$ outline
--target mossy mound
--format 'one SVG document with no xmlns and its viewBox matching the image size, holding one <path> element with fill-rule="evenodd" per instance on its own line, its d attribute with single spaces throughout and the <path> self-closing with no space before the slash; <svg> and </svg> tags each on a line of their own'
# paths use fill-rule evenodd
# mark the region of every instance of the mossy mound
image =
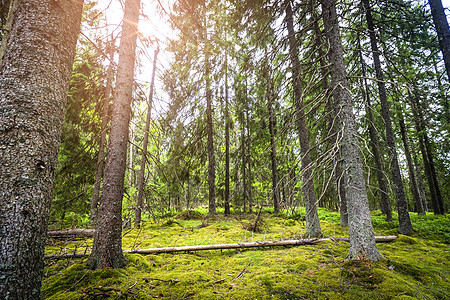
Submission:
<svg viewBox="0 0 450 300">
<path fill-rule="evenodd" d="M 184 220 L 201 220 L 205 218 L 205 216 L 201 213 L 197 211 L 193 210 L 187 210 L 189 211 L 185 211 L 176 216 L 177 219 Z"/>
</svg>

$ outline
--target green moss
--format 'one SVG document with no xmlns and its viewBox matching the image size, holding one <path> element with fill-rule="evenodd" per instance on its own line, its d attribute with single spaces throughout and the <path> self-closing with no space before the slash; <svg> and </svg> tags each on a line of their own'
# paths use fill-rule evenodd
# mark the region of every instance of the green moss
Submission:
<svg viewBox="0 0 450 300">
<path fill-rule="evenodd" d="M 448 299 L 450 253 L 447 245 L 433 233 L 424 234 L 422 227 L 443 232 L 444 217 L 417 217 L 411 215 L 414 227 L 419 229 L 414 237 L 401 236 L 394 242 L 377 244 L 386 260 L 376 263 L 361 261 L 345 261 L 349 244 L 345 242 L 328 242 L 305 246 L 234 250 L 215 250 L 192 253 L 183 253 L 152 255 L 125 255 L 129 262 L 125 268 L 120 270 L 87 271 L 83 260 L 51 261 L 46 263 L 42 293 L 44 299 L 180 299 L 184 298 L 197 299 L 324 299 L 385 299 L 418 297 L 425 299 Z M 261 233 L 247 232 L 242 227 L 242 222 L 251 223 L 256 215 L 235 214 L 229 217 L 219 216 L 208 219 L 208 227 L 199 227 L 203 221 L 186 218 L 178 218 L 167 227 L 169 218 L 159 222 L 146 222 L 141 228 L 129 231 L 123 238 L 123 249 L 262 241 L 298 238 L 304 236 L 305 223 L 285 213 L 275 215 L 264 212 L 265 227 Z M 339 214 L 319 208 L 324 237 L 348 236 L 348 229 L 339 226 Z M 46 253 L 58 253 L 63 249 L 68 252 L 76 248 L 80 253 L 91 246 L 92 240 L 60 243 L 47 246 Z M 386 222 L 381 214 L 375 213 L 372 217 L 377 225 L 374 229 L 377 235 L 383 235 L 398 230 Z"/>
</svg>

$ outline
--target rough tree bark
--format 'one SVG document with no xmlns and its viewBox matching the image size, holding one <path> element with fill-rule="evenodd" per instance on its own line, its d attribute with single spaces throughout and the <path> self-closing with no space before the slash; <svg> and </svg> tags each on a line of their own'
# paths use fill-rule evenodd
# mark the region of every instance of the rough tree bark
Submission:
<svg viewBox="0 0 450 300">
<path fill-rule="evenodd" d="M 114 42 L 111 36 L 110 55 L 109 59 L 110 63 L 107 72 L 107 80 L 105 94 L 103 100 L 102 112 L 101 119 L 101 132 L 99 149 L 97 161 L 97 167 L 91 202 L 90 215 L 90 226 L 95 228 L 96 218 L 97 220 L 98 205 L 100 194 L 101 178 L 102 180 L 105 155 L 106 136 L 108 124 L 108 114 L 110 102 L 112 86 L 113 68 L 114 60 Z"/>
<path fill-rule="evenodd" d="M 293 20 L 293 15 L 290 1 L 287 1 L 285 10 L 286 14 L 285 21 L 288 29 L 289 51 L 292 69 L 292 82 L 297 128 L 298 132 L 302 158 L 301 168 L 303 175 L 303 191 L 305 199 L 305 210 L 306 230 L 305 234 L 310 237 L 317 237 L 322 234 L 317 209 L 317 199 L 314 188 L 312 163 L 310 153 L 308 131 L 306 123 L 305 109 L 302 97 L 301 67 L 298 55 L 298 44 L 295 35 Z"/>
<path fill-rule="evenodd" d="M 437 32 L 440 48 L 442 52 L 445 64 L 445 66 L 448 78 L 450 81 L 450 30 L 446 15 L 444 11 L 443 5 L 441 0 L 429 0 L 429 3 L 435 27 Z"/>
<path fill-rule="evenodd" d="M 83 1 L 21 0 L 17 5 L 0 69 L 0 259 L 0 297 L 7 299 L 40 299 L 40 292 L 43 273 L 43 259 L 56 165 L 69 83 L 80 25 Z"/>
<path fill-rule="evenodd" d="M 359 259 L 363 258 L 372 261 L 379 261 L 382 257 L 376 246 L 371 220 L 363 171 L 352 108 L 351 97 L 347 80 L 343 54 L 343 49 L 339 31 L 339 27 L 338 18 L 336 10 L 336 2 L 333 0 L 321 0 L 324 25 L 327 38 L 330 46 L 328 54 L 330 64 L 333 94 L 333 99 L 338 110 L 336 113 L 338 117 L 338 130 L 343 135 L 339 142 L 341 157 L 343 164 L 344 185 L 348 208 L 350 249 L 349 248 L 349 259 Z"/>
<path fill-rule="evenodd" d="M 105 168 L 102 193 L 100 204 L 98 211 L 97 228 L 93 244 L 93 250 L 88 262 L 88 267 L 92 269 L 105 268 L 118 268 L 123 267 L 125 263 L 122 251 L 122 201 L 124 189 L 124 181 L 126 166 L 126 159 L 131 111 L 132 89 L 134 73 L 136 41 L 140 4 L 140 0 L 126 0 L 125 4 L 124 21 L 122 27 L 122 33 L 120 45 L 115 98 L 113 102 L 113 108 L 107 158 Z"/>
<path fill-rule="evenodd" d="M 145 171 L 147 156 L 147 150 L 149 134 L 150 127 L 151 113 L 153 101 L 154 79 L 155 79 L 157 58 L 159 51 L 159 47 L 157 47 L 154 54 L 152 75 L 150 89 L 148 98 L 146 122 L 144 134 L 143 147 L 138 180 L 138 194 L 136 204 L 135 221 L 134 226 L 140 229 L 142 207 L 143 205 L 144 183 L 145 175 Z"/>
<path fill-rule="evenodd" d="M 360 50 L 359 55 L 361 66 L 363 80 L 365 105 L 366 114 L 369 123 L 368 126 L 370 139 L 370 143 L 373 155 L 377 169 L 376 171 L 379 190 L 380 196 L 380 204 L 382 213 L 385 214 L 388 222 L 393 222 L 391 207 L 389 199 L 388 187 L 386 181 L 383 164 L 381 156 L 378 137 L 374 121 L 372 104 L 371 104 L 369 87 L 367 82 L 366 73 L 366 65 Z M 359 49 L 362 49 L 360 44 L 360 40 L 358 36 L 358 43 Z"/>
<path fill-rule="evenodd" d="M 387 98 L 383 74 L 380 59 L 380 55 L 375 34 L 375 30 L 369 0 L 361 0 L 366 13 L 366 18 L 369 35 L 374 63 L 380 100 L 382 117 L 383 117 L 386 131 L 386 137 L 390 162 L 393 183 L 396 197 L 399 223 L 399 233 L 406 235 L 411 235 L 414 233 L 409 214 L 400 170 L 398 160 L 396 149 L 395 140 L 390 113 L 389 105 Z"/>
</svg>

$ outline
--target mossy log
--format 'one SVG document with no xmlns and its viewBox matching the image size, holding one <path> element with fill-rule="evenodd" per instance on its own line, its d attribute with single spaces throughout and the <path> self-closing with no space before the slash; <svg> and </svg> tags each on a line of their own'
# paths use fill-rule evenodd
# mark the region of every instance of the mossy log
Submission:
<svg viewBox="0 0 450 300">
<path fill-rule="evenodd" d="M 95 232 L 95 229 L 74 229 L 70 230 L 52 231 L 49 231 L 47 236 L 52 238 L 55 239 L 67 239 L 74 238 L 89 237 L 93 237 Z"/>
<path fill-rule="evenodd" d="M 175 247 L 153 248 L 146 249 L 124 250 L 126 253 L 149 254 L 184 252 L 206 250 L 233 249 L 239 249 L 261 247 L 287 246 L 306 245 L 310 245 L 322 242 L 331 241 L 337 242 L 342 241 L 350 242 L 348 237 L 342 237 L 340 238 L 324 238 L 308 239 L 290 240 L 268 241 L 245 243 L 222 244 L 204 245 L 187 246 Z M 59 259 L 82 258 L 90 255 L 90 253 L 68 253 L 66 254 L 59 254 L 45 255 L 45 260 L 54 259 Z M 376 236 L 375 238 L 376 242 L 390 242 L 398 238 L 395 236 Z"/>
</svg>

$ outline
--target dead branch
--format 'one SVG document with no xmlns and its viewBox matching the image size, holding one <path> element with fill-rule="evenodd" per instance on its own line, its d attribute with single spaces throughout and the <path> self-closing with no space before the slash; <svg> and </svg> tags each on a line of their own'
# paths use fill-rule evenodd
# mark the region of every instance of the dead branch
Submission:
<svg viewBox="0 0 450 300">
<path fill-rule="evenodd" d="M 93 237 L 95 233 L 95 229 L 73 229 L 71 230 L 50 231 L 46 234 L 50 237 L 54 239 L 68 239 L 72 238 L 89 237 Z"/>
<path fill-rule="evenodd" d="M 290 240 L 268 241 L 245 243 L 221 244 L 174 247 L 154 248 L 146 249 L 124 250 L 125 253 L 150 254 L 197 251 L 206 250 L 229 249 L 237 249 L 261 247 L 287 246 L 310 245 L 328 241 L 338 242 L 342 241 L 349 242 L 349 237 L 343 237 L 339 238 L 324 238 L 308 239 Z M 66 254 L 61 254 L 45 255 L 44 260 L 56 259 L 61 259 L 82 258 L 90 255 L 90 253 L 70 253 Z M 390 242 L 395 240 L 398 236 L 376 236 L 375 238 L 376 242 Z"/>
</svg>

